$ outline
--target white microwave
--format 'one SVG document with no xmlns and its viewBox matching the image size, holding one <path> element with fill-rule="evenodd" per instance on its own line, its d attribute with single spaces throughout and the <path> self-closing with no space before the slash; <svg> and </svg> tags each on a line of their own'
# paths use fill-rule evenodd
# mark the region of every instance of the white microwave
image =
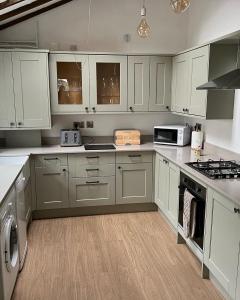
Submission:
<svg viewBox="0 0 240 300">
<path fill-rule="evenodd" d="M 162 126 L 155 126 L 154 129 L 154 143 L 158 144 L 173 145 L 180 146 L 184 146 L 190 143 L 191 131 L 190 127 L 189 126 L 175 125 L 164 125 Z"/>
</svg>

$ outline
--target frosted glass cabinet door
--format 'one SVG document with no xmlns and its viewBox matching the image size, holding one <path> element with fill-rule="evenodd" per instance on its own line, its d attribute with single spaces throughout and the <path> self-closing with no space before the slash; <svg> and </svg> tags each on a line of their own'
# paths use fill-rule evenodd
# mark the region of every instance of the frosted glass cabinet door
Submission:
<svg viewBox="0 0 240 300">
<path fill-rule="evenodd" d="M 168 57 L 152 56 L 150 58 L 150 90 L 149 107 L 149 111 L 169 111 L 171 104 L 171 88 L 172 66 L 172 58 Z"/>
<path fill-rule="evenodd" d="M 148 111 L 149 101 L 149 56 L 128 56 L 128 110 L 133 112 L 136 111 Z"/>
<path fill-rule="evenodd" d="M 101 111 L 105 112 L 110 111 L 127 111 L 127 56 L 115 55 L 89 55 L 90 77 L 90 111 L 94 112 Z"/>
<path fill-rule="evenodd" d="M 46 128 L 50 128 L 51 124 L 50 119 L 50 103 L 49 90 L 48 57 L 48 53 L 30 52 L 13 52 L 12 55 L 13 69 L 14 87 L 15 99 L 16 117 L 17 127 L 24 128 L 38 128 L 42 129 Z"/>
<path fill-rule="evenodd" d="M 50 80 L 51 90 L 52 112 L 53 114 L 64 113 L 76 113 L 84 111 L 88 113 L 89 105 L 89 74 L 88 55 L 68 54 L 50 54 Z"/>
<path fill-rule="evenodd" d="M 5 128 L 16 127 L 15 113 L 14 96 L 13 82 L 12 65 L 12 58 L 11 53 L 5 52 L 0 52 L 0 128 Z"/>
</svg>

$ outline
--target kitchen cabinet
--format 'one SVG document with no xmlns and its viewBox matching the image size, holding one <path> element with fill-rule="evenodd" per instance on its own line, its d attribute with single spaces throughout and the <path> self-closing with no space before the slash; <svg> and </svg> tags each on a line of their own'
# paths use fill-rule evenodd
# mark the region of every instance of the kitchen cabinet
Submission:
<svg viewBox="0 0 240 300">
<path fill-rule="evenodd" d="M 149 85 L 150 79 L 150 75 L 149 71 L 150 69 L 150 61 L 149 56 L 129 56 L 128 59 L 128 110 L 133 112 L 136 111 L 148 111 L 150 86 Z"/>
<path fill-rule="evenodd" d="M 232 299 L 239 299 L 236 294 L 236 290 L 238 293 L 239 286 L 237 290 L 237 279 L 240 275 L 238 267 L 239 263 L 240 247 L 240 207 L 236 205 L 231 201 L 210 188 L 208 191 L 207 208 L 205 239 L 204 262 L 208 267 L 209 269 Z"/>
<path fill-rule="evenodd" d="M 213 90 L 209 91 L 203 90 L 196 90 L 197 87 L 223 74 L 233 67 L 234 68 L 233 62 L 236 61 L 236 50 L 233 45 L 217 45 L 207 45 L 176 56 L 173 59 L 172 102 L 171 108 L 173 112 L 189 116 L 196 116 L 208 119 L 231 119 L 233 115 L 234 91 L 228 90 Z"/>
<path fill-rule="evenodd" d="M 117 161 L 116 168 L 116 204 L 137 203 L 152 202 L 152 152 L 146 153 L 134 153 L 126 152 L 117 154 L 116 161 Z M 151 162 L 148 161 L 151 159 Z"/>
<path fill-rule="evenodd" d="M 133 112 L 136 111 L 141 111 L 145 112 L 150 111 L 170 111 L 171 95 L 171 90 L 172 60 L 170 57 L 152 56 L 128 56 L 128 110 Z"/>
<path fill-rule="evenodd" d="M 111 176 L 109 177 L 102 177 L 80 178 L 71 178 L 69 188 L 69 193 L 70 203 L 71 207 L 94 206 L 105 205 L 115 205 L 115 176 Z"/>
<path fill-rule="evenodd" d="M 0 63 L 1 67 L 0 72 L 1 90 L 0 92 L 1 96 L 0 129 L 6 129 L 13 128 L 40 129 L 51 128 L 50 113 L 49 84 L 48 79 L 48 52 L 12 51 L 7 52 L 0 52 Z"/>
<path fill-rule="evenodd" d="M 90 110 L 94 112 L 108 112 L 127 111 L 127 56 L 119 55 L 89 55 L 90 83 L 90 96 L 91 100 L 90 105 Z"/>
<path fill-rule="evenodd" d="M 0 128 L 6 128 L 15 127 L 16 121 L 15 115 L 14 98 L 13 80 L 12 67 L 12 56 L 10 52 L 0 52 L 0 95 L 1 99 L 0 104 Z"/>
<path fill-rule="evenodd" d="M 68 159 L 69 163 L 69 192 L 70 206 L 73 207 L 94 206 L 107 205 L 115 205 L 115 153 L 85 153 L 83 154 L 73 154 L 69 155 Z"/>
<path fill-rule="evenodd" d="M 179 168 L 157 153 L 155 159 L 155 202 L 161 210 L 167 217 L 175 228 L 177 228 L 178 221 L 178 217 L 179 189 L 178 189 L 180 178 L 180 170 Z"/>
<path fill-rule="evenodd" d="M 67 155 L 63 154 L 61 155 L 37 155 L 34 160 L 35 166 L 35 173 L 36 205 L 36 210 L 50 209 L 65 208 L 69 207 L 68 192 L 68 170 Z"/>
<path fill-rule="evenodd" d="M 150 90 L 149 107 L 149 111 L 169 111 L 171 106 L 171 93 L 172 71 L 172 58 L 168 57 L 154 56 L 150 56 Z"/>
<path fill-rule="evenodd" d="M 78 113 L 83 111 L 88 112 L 89 108 L 89 100 L 90 102 L 89 93 L 89 70 L 88 55 L 70 54 L 63 54 L 50 54 L 50 78 L 51 96 L 52 112 L 53 114 L 68 113 Z"/>
</svg>

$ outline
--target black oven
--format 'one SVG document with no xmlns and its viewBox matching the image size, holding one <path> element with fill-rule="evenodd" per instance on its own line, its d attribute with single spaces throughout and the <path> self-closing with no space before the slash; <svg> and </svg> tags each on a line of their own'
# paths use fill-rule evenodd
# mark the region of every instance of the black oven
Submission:
<svg viewBox="0 0 240 300">
<path fill-rule="evenodd" d="M 185 174 L 181 172 L 180 176 L 179 197 L 179 211 L 178 222 L 179 226 L 183 227 L 183 222 L 184 200 L 184 193 L 187 188 L 188 192 L 193 195 L 193 201 L 196 201 L 196 213 L 195 217 L 196 219 L 195 221 L 196 225 L 194 235 L 194 236 L 190 238 L 199 246 L 201 250 L 203 250 L 204 234 L 205 218 L 206 196 L 206 188 Z"/>
</svg>

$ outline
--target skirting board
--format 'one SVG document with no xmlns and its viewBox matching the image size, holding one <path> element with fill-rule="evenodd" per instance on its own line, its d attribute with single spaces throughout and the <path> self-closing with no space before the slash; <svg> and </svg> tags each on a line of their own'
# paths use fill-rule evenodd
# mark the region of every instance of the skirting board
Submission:
<svg viewBox="0 0 240 300">
<path fill-rule="evenodd" d="M 157 211 L 158 209 L 155 203 L 140 203 L 138 204 L 131 204 L 111 205 L 103 206 L 85 207 L 73 208 L 69 208 L 42 210 L 37 210 L 32 212 L 32 215 L 33 219 L 44 219 L 51 218 L 72 217 L 92 215 L 110 214 L 127 213 L 138 212 Z"/>
</svg>

